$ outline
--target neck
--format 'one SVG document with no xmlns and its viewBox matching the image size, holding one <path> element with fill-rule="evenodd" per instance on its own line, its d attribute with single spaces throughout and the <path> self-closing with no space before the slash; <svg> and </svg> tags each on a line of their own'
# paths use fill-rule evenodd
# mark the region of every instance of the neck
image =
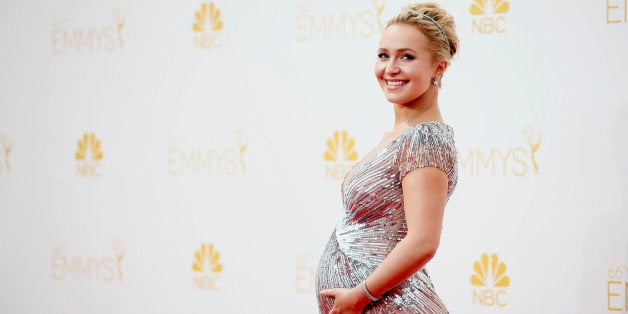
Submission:
<svg viewBox="0 0 628 314">
<path fill-rule="evenodd" d="M 437 91 L 430 92 L 429 90 L 428 92 L 410 103 L 404 104 L 394 104 L 394 125 L 392 131 L 392 133 L 402 132 L 416 124 L 429 121 L 443 121 L 439 108 L 438 103 Z"/>
</svg>

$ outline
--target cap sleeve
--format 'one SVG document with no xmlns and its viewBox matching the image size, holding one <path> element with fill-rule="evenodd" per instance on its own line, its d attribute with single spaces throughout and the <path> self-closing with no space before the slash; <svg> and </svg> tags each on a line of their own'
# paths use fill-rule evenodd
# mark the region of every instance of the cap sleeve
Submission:
<svg viewBox="0 0 628 314">
<path fill-rule="evenodd" d="M 415 169 L 429 166 L 440 169 L 446 173 L 449 180 L 449 188 L 451 189 L 457 183 L 457 161 L 454 141 L 453 136 L 453 131 L 447 126 L 441 126 L 433 124 L 424 124 L 413 130 L 405 137 L 401 141 L 398 158 L 398 168 L 400 180 L 408 173 Z"/>
</svg>

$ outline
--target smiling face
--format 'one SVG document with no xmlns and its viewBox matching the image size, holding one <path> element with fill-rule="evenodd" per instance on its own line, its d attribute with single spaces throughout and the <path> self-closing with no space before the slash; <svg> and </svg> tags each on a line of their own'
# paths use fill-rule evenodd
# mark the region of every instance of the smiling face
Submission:
<svg viewBox="0 0 628 314">
<path fill-rule="evenodd" d="M 436 63 L 433 59 L 433 54 L 430 49 L 430 43 L 428 39 L 419 29 L 412 25 L 399 23 L 391 25 L 385 29 L 380 42 L 375 70 L 375 74 L 387 100 L 392 103 L 403 105 L 411 105 L 428 95 L 437 95 L 437 87 L 432 85 L 433 78 L 439 79 L 446 67 L 447 62 Z"/>
</svg>

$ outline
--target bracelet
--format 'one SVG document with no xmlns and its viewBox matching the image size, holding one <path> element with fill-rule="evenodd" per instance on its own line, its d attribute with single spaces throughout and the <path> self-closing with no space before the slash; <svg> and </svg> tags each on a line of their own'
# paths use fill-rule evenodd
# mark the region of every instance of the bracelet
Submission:
<svg viewBox="0 0 628 314">
<path fill-rule="evenodd" d="M 369 299 L 373 302 L 380 300 L 380 298 L 377 298 L 372 295 L 368 290 L 366 285 L 366 281 L 367 280 L 363 281 L 362 289 L 364 293 L 367 297 Z"/>
</svg>

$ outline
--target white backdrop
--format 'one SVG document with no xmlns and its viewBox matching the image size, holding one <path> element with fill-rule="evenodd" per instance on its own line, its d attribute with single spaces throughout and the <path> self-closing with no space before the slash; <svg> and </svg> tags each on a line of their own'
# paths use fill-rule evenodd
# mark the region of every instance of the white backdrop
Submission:
<svg viewBox="0 0 628 314">
<path fill-rule="evenodd" d="M 0 5 L 0 222 L 0 313 L 317 313 L 312 281 L 319 255 L 340 215 L 340 182 L 346 170 L 366 154 L 392 125 L 392 106 L 384 99 L 372 73 L 381 27 L 406 1 L 157 1 L 4 1 Z M 437 290 L 453 313 L 628 313 L 628 146 L 628 92 L 628 5 L 625 0 L 564 1 L 466 0 L 438 2 L 456 18 L 461 51 L 444 77 L 439 101 L 447 123 L 454 127 L 461 167 L 458 187 L 447 206 L 443 236 L 437 256 L 428 265 Z M 350 151 L 342 140 L 343 131 L 356 147 Z"/>
</svg>

